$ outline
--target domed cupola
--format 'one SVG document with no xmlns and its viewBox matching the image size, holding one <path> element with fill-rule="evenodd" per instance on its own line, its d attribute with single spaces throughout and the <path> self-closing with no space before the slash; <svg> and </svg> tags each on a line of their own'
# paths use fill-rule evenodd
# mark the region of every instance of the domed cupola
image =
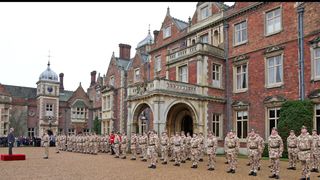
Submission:
<svg viewBox="0 0 320 180">
<path fill-rule="evenodd" d="M 59 82 L 58 77 L 58 75 L 52 70 L 51 70 L 50 66 L 50 62 L 48 62 L 48 64 L 46 65 L 48 65 L 46 70 L 43 72 L 41 74 L 39 78 L 39 81 L 48 81 L 55 82 Z"/>
</svg>

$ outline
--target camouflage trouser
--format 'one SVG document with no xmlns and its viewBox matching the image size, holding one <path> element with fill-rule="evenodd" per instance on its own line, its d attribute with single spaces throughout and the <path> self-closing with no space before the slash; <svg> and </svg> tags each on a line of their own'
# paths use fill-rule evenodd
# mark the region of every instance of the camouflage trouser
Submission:
<svg viewBox="0 0 320 180">
<path fill-rule="evenodd" d="M 314 154 L 316 153 L 312 153 L 312 157 L 311 160 L 312 164 L 312 168 L 319 169 L 320 158 L 320 154 L 318 153 Z"/>
<path fill-rule="evenodd" d="M 307 178 L 310 177 L 310 173 L 311 159 L 311 155 L 310 151 L 299 151 L 298 156 L 298 157 L 301 162 L 302 172 L 302 176 L 303 178 Z"/>
<path fill-rule="evenodd" d="M 186 161 L 187 156 L 186 151 L 186 147 L 187 146 L 183 145 L 181 147 L 181 161 Z"/>
<path fill-rule="evenodd" d="M 186 145 L 186 153 L 187 159 L 191 159 L 191 145 Z"/>
<path fill-rule="evenodd" d="M 181 160 L 181 147 L 179 146 L 174 146 L 174 147 L 173 151 L 174 155 L 175 164 L 180 164 Z"/>
<path fill-rule="evenodd" d="M 279 164 L 279 160 L 280 162 L 279 158 L 270 158 L 271 162 L 271 170 L 272 174 L 279 175 L 280 169 Z"/>
<path fill-rule="evenodd" d="M 258 149 L 249 149 L 249 156 L 251 168 L 250 171 L 256 172 L 258 171 L 259 163 L 259 154 Z"/>
<path fill-rule="evenodd" d="M 114 147 L 114 149 L 116 157 L 119 157 L 120 155 L 120 145 L 119 144 L 115 144 Z"/>
<path fill-rule="evenodd" d="M 236 168 L 237 161 L 236 157 L 236 153 L 235 149 L 228 149 L 227 154 L 227 159 L 229 167 L 229 169 L 235 170 Z"/>
<path fill-rule="evenodd" d="M 92 154 L 93 154 L 93 143 L 91 141 L 89 144 L 89 153 Z"/>
<path fill-rule="evenodd" d="M 105 151 L 106 153 L 110 152 L 110 146 L 108 142 L 105 142 Z"/>
<path fill-rule="evenodd" d="M 47 141 L 45 144 L 44 142 L 44 147 L 45 151 L 44 152 L 45 156 L 43 157 L 48 157 L 49 155 L 49 144 Z"/>
<path fill-rule="evenodd" d="M 289 167 L 296 167 L 297 157 L 297 148 L 288 148 L 288 155 L 289 163 Z"/>
<path fill-rule="evenodd" d="M 155 149 L 155 146 L 150 146 L 148 147 L 149 149 L 151 161 L 151 165 L 156 165 L 157 157 L 158 154 L 157 153 Z"/>
<path fill-rule="evenodd" d="M 94 142 L 93 145 L 93 154 L 97 154 L 98 152 L 98 142 Z"/>
<path fill-rule="evenodd" d="M 213 147 L 208 147 L 207 151 L 209 163 L 209 168 L 214 168 L 215 166 L 215 161 L 216 153 Z"/>
<path fill-rule="evenodd" d="M 121 144 L 121 157 L 126 157 L 126 152 L 127 144 Z"/>
<path fill-rule="evenodd" d="M 56 152 L 59 152 L 60 146 L 60 142 L 57 141 L 55 145 L 55 148 Z"/>
<path fill-rule="evenodd" d="M 143 161 L 144 160 L 148 159 L 147 158 L 147 148 L 145 144 L 144 145 L 140 145 L 142 154 Z"/>
<path fill-rule="evenodd" d="M 161 144 L 161 156 L 164 162 L 167 162 L 168 158 L 168 151 L 167 146 L 162 146 Z"/>
<path fill-rule="evenodd" d="M 136 159 L 137 154 L 136 147 L 137 146 L 131 146 L 131 150 L 132 158 L 135 159 Z"/>
<path fill-rule="evenodd" d="M 199 159 L 203 159 L 204 155 L 204 145 L 202 144 L 200 145 L 199 154 Z"/>
<path fill-rule="evenodd" d="M 197 165 L 199 161 L 199 153 L 198 148 L 192 148 L 191 151 L 191 157 L 192 165 Z"/>
</svg>

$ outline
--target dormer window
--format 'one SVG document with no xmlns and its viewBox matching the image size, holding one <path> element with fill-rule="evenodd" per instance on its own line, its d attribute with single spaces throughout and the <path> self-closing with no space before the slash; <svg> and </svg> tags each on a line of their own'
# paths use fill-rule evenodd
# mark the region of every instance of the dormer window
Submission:
<svg viewBox="0 0 320 180">
<path fill-rule="evenodd" d="M 109 81 L 110 86 L 114 86 L 114 76 L 111 76 L 110 79 L 110 83 Z"/>
<path fill-rule="evenodd" d="M 171 26 L 169 26 L 163 29 L 163 38 L 167 38 L 171 36 Z"/>
<path fill-rule="evenodd" d="M 206 6 L 202 8 L 201 7 L 200 12 L 201 20 L 208 18 L 210 14 L 209 11 L 209 6 Z"/>
</svg>

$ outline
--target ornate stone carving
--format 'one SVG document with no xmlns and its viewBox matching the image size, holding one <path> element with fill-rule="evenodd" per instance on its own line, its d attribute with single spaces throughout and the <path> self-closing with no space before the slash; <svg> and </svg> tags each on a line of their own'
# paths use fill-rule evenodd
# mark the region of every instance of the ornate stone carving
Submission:
<svg viewBox="0 0 320 180">
<path fill-rule="evenodd" d="M 266 49 L 264 53 L 267 54 L 267 53 L 271 53 L 277 51 L 282 50 L 285 48 L 281 46 L 279 46 L 275 45 L 277 46 L 272 46 Z"/>
<path fill-rule="evenodd" d="M 282 96 L 278 95 L 274 96 L 269 96 L 264 99 L 264 101 L 263 101 L 266 106 L 269 107 L 281 106 L 283 102 L 284 103 L 286 100 L 286 98 Z"/>
<path fill-rule="evenodd" d="M 313 48 L 320 47 L 320 36 L 318 36 L 316 37 L 310 41 L 308 42 L 311 44 Z"/>
<path fill-rule="evenodd" d="M 249 56 L 247 55 L 238 55 L 240 56 L 236 56 L 233 60 L 233 62 L 237 62 L 249 59 Z"/>
<path fill-rule="evenodd" d="M 245 101 L 235 101 L 232 103 L 232 107 L 236 110 L 244 110 L 248 109 L 249 103 Z"/>
</svg>

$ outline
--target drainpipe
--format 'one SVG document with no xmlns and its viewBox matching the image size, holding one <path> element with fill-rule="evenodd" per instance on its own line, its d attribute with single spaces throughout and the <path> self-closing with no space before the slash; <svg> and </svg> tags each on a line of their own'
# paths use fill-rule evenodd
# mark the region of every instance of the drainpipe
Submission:
<svg viewBox="0 0 320 180">
<path fill-rule="evenodd" d="M 225 20 L 224 25 L 224 36 L 225 38 L 224 47 L 226 67 L 226 85 L 225 83 L 226 89 L 226 99 L 227 107 L 226 105 L 227 114 L 227 118 L 226 116 L 227 122 L 226 121 L 227 126 L 227 131 L 228 131 L 232 128 L 231 115 L 231 102 L 230 85 L 230 72 L 229 67 L 228 52 L 229 54 L 228 45 L 228 30 L 229 26 Z"/>
<path fill-rule="evenodd" d="M 297 9 L 298 17 L 298 43 L 299 49 L 298 53 L 299 69 L 299 87 L 300 91 L 299 92 L 299 96 L 300 100 L 304 100 L 305 93 L 304 74 L 304 40 L 303 23 L 303 19 L 304 7 L 299 6 Z"/>
</svg>

